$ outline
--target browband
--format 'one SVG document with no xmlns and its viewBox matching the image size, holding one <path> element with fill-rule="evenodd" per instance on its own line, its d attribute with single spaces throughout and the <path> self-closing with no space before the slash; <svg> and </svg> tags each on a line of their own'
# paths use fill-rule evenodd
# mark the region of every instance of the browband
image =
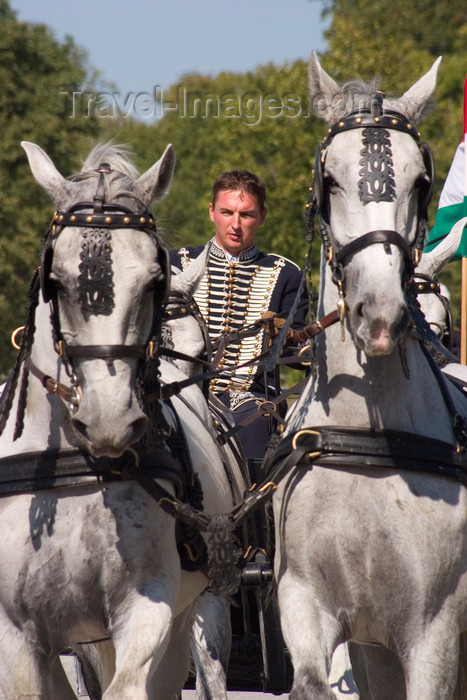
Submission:
<svg viewBox="0 0 467 700">
<path fill-rule="evenodd" d="M 371 127 L 381 127 L 394 130 L 398 130 L 411 135 L 415 140 L 419 141 L 420 137 L 420 133 L 404 116 L 399 113 L 388 110 L 379 116 L 374 115 L 370 112 L 364 112 L 360 110 L 352 112 L 331 126 L 328 130 L 328 132 L 323 141 L 325 143 L 341 131 L 345 131 L 358 128 Z"/>
</svg>

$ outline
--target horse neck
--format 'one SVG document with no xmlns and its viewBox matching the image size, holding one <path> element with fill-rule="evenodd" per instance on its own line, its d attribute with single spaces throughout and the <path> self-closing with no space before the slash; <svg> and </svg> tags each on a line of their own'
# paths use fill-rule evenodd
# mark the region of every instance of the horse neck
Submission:
<svg viewBox="0 0 467 700">
<path fill-rule="evenodd" d="M 199 358 L 205 349 L 205 342 L 198 322 L 194 316 L 189 315 L 175 320 L 166 321 L 166 325 L 174 350 L 189 356 L 194 359 Z M 192 362 L 181 359 L 177 359 L 173 362 L 181 371 L 188 376 L 194 376 L 202 372 L 202 365 L 194 361 Z"/>
<path fill-rule="evenodd" d="M 433 371 L 417 340 L 408 335 L 400 348 L 388 356 L 368 357 L 355 347 L 346 317 L 343 341 L 339 323 L 330 327 L 316 339 L 316 377 L 311 379 L 292 417 L 291 425 L 294 430 L 300 426 L 335 425 L 368 428 L 380 428 L 410 431 L 452 441 L 452 421 Z M 337 307 L 337 289 L 331 280 L 329 270 L 322 268 L 318 317 L 323 316 Z M 433 409 L 436 405 L 436 421 L 433 421 Z"/>
</svg>

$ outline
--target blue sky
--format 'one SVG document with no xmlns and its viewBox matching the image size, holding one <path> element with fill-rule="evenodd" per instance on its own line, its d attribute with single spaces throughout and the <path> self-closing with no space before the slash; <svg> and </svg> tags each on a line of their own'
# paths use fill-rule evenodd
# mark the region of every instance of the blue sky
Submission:
<svg viewBox="0 0 467 700">
<path fill-rule="evenodd" d="M 78 45 L 86 49 L 90 65 L 101 72 L 104 80 L 113 83 L 121 93 L 152 91 L 156 84 L 164 89 L 178 82 L 184 74 L 196 72 L 213 76 L 222 71 L 245 72 L 270 62 L 278 65 L 300 59 L 308 60 L 312 50 L 324 51 L 323 31 L 326 25 L 321 19 L 322 4 L 320 0 L 169 0 L 32 0 L 10 0 L 10 5 L 20 20 L 43 23 L 49 26 L 60 41 L 70 34 Z"/>
</svg>

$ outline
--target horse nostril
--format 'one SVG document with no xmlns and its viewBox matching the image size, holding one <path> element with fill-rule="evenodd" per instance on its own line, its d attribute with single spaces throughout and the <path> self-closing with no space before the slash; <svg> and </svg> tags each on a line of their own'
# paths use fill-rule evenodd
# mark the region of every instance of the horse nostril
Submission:
<svg viewBox="0 0 467 700">
<path fill-rule="evenodd" d="M 363 302 L 356 304 L 356 313 L 359 317 L 363 318 L 363 306 L 364 306 Z"/>
</svg>

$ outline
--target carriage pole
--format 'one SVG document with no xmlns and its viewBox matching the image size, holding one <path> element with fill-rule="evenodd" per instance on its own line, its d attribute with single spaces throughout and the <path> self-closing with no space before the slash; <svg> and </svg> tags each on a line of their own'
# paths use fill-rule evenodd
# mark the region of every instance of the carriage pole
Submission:
<svg viewBox="0 0 467 700">
<path fill-rule="evenodd" d="M 467 257 L 462 257 L 462 273 L 461 308 L 461 363 L 467 365 Z M 464 162 L 464 181 L 463 185 L 464 205 L 464 216 L 467 215 L 467 73 L 466 75 L 464 86 L 463 119 Z"/>
</svg>

